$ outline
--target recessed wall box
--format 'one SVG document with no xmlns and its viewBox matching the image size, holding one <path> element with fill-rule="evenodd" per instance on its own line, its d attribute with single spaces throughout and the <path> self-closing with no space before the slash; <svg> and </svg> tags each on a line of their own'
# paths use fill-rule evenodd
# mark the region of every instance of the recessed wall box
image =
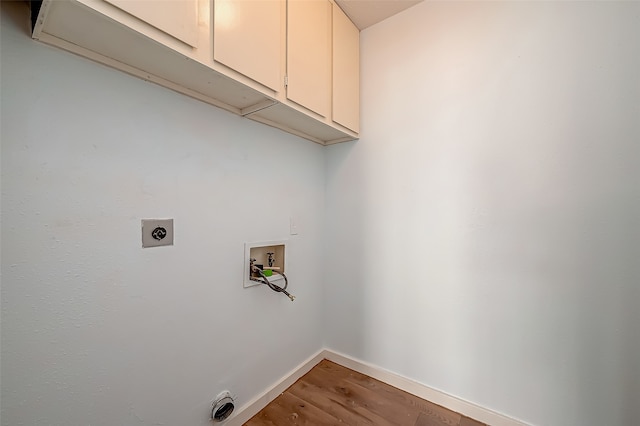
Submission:
<svg viewBox="0 0 640 426">
<path fill-rule="evenodd" d="M 255 259 L 254 264 L 266 270 L 267 268 L 275 272 L 272 275 L 266 278 L 271 282 L 277 283 L 285 279 L 277 272 L 285 273 L 286 267 L 286 241 L 271 241 L 263 242 L 245 243 L 245 251 L 244 274 L 243 287 L 249 287 L 263 284 L 261 282 L 251 280 L 251 259 Z"/>
</svg>

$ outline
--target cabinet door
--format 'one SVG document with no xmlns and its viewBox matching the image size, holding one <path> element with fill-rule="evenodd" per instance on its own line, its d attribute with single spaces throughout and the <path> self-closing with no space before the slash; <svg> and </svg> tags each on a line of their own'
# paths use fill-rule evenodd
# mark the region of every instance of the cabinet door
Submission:
<svg viewBox="0 0 640 426">
<path fill-rule="evenodd" d="M 287 75 L 288 79 L 287 92 L 287 98 L 325 117 L 329 117 L 331 88 L 330 81 L 331 59 L 331 10 L 332 4 L 327 0 L 288 0 L 287 7 Z"/>
<path fill-rule="evenodd" d="M 214 60 L 221 63 L 275 91 L 279 91 L 283 84 L 281 77 L 281 66 L 282 51 L 284 47 L 284 16 L 285 0 L 214 0 Z"/>
<path fill-rule="evenodd" d="M 355 132 L 359 132 L 359 30 L 338 6 L 333 6 L 333 73 L 332 78 L 333 86 L 332 109 L 332 117 L 333 121 Z"/>
<path fill-rule="evenodd" d="M 105 0 L 108 2 L 141 20 L 155 27 L 177 39 L 193 47 L 197 47 L 198 36 L 197 7 L 197 0 L 166 0 L 158 2 L 151 2 L 143 0 Z"/>
</svg>

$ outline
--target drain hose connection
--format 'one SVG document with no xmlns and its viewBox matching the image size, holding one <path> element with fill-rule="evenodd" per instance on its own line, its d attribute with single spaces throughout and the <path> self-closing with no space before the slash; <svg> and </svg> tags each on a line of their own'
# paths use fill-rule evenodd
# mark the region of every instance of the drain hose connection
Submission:
<svg viewBox="0 0 640 426">
<path fill-rule="evenodd" d="M 294 301 L 295 297 L 286 291 L 288 284 L 288 280 L 285 274 L 274 270 L 272 271 L 280 275 L 284 278 L 285 283 L 283 287 L 281 287 L 269 281 L 270 280 L 266 277 L 261 269 L 253 265 L 252 271 L 260 275 L 262 279 L 258 279 L 251 276 L 251 280 L 256 281 L 262 283 L 266 285 L 274 291 L 276 292 L 280 292 L 284 294 L 292 301 Z"/>
</svg>

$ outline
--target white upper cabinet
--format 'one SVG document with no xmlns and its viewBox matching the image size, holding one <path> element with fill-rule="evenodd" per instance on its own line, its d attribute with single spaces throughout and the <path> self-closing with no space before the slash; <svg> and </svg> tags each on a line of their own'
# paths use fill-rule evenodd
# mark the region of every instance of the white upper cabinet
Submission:
<svg viewBox="0 0 640 426">
<path fill-rule="evenodd" d="M 213 52 L 214 60 L 242 74 L 275 91 L 279 91 L 283 86 L 283 78 L 281 70 L 282 57 L 284 48 L 285 18 L 286 5 L 285 0 L 214 0 Z"/>
<path fill-rule="evenodd" d="M 147 23 L 181 41 L 193 47 L 197 47 L 198 41 L 198 26 L 197 13 L 198 7 L 197 0 L 164 0 L 160 1 L 138 0 L 105 0 L 108 2 Z"/>
<path fill-rule="evenodd" d="M 288 79 L 287 92 L 288 99 L 324 117 L 330 117 L 331 97 L 331 31 L 332 3 L 327 0 L 288 0 L 287 21 L 287 75 Z"/>
<path fill-rule="evenodd" d="M 333 121 L 355 132 L 359 132 L 359 75 L 360 71 L 359 62 L 359 32 L 357 28 L 339 7 L 333 6 L 333 68 L 332 81 L 333 85 L 332 110 L 332 117 Z"/>
<path fill-rule="evenodd" d="M 248 118 L 325 145 L 358 139 L 358 98 L 359 82 L 358 31 L 332 0 L 42 0 L 33 31 L 33 38 L 69 51 Z"/>
</svg>

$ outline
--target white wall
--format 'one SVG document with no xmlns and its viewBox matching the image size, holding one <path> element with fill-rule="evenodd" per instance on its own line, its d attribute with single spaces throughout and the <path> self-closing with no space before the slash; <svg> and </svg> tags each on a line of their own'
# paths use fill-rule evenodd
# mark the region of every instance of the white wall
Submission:
<svg viewBox="0 0 640 426">
<path fill-rule="evenodd" d="M 240 407 L 321 348 L 322 277 L 311 273 L 322 262 L 324 154 L 321 146 L 256 123 L 29 39 L 27 9 L 24 3 L 2 2 L 2 356 L 2 425 L 208 425 L 211 400 L 224 388 L 236 393 Z M 290 238 L 287 270 L 295 303 L 263 287 L 242 289 L 244 242 Z M 141 218 L 170 217 L 175 219 L 175 247 L 141 249 Z M 289 237 L 289 217 L 292 212 L 299 217 L 299 236 Z"/>
<path fill-rule="evenodd" d="M 237 393 L 240 406 L 322 346 L 322 276 L 306 274 L 327 259 L 325 334 L 327 346 L 479 404 L 538 425 L 631 425 L 639 415 L 640 391 L 640 265 L 640 69 L 639 4 L 607 2 L 425 2 L 362 32 L 362 140 L 324 148 L 29 40 L 25 5 L 2 2 L 1 74 L 2 130 L 2 425 L 102 425 L 129 424 L 206 425 L 211 397 L 226 387 Z M 287 237 L 290 213 L 299 216 L 301 230 L 288 251 L 295 303 L 262 288 L 242 289 L 243 242 Z M 177 243 L 173 248 L 140 249 L 140 218 L 174 217 Z M 276 198 L 265 209 L 264 190 Z"/>
<path fill-rule="evenodd" d="M 640 2 L 425 2 L 362 32 L 362 130 L 360 142 L 329 147 L 327 178 L 327 267 L 333 277 L 325 285 L 329 303 L 326 313 L 327 346 L 473 402 L 537 425 L 635 425 L 640 415 L 640 207 Z"/>
</svg>

